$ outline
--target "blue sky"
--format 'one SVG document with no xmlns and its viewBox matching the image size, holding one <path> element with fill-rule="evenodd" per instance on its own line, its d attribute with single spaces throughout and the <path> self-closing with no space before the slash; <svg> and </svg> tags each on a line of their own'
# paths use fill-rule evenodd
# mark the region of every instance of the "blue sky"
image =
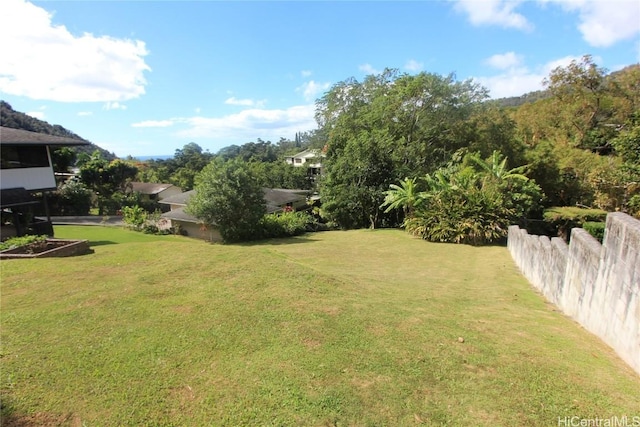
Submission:
<svg viewBox="0 0 640 427">
<path fill-rule="evenodd" d="M 422 71 L 446 75 L 454 72 L 458 80 L 473 79 L 489 89 L 493 98 L 519 95 L 542 88 L 542 81 L 552 69 L 590 53 L 598 65 L 612 71 L 640 61 L 640 0 L 556 0 L 532 1 L 475 0 L 453 1 L 316 1 L 46 1 L 2 0 L 0 7 L 0 39 L 3 45 L 0 60 L 0 97 L 15 109 L 54 124 L 59 124 L 119 156 L 170 155 L 191 141 L 214 153 L 224 146 L 262 140 L 294 139 L 295 132 L 315 129 L 314 102 L 334 84 L 352 77 L 360 81 L 368 74 L 378 73 L 387 66 L 413 75 Z"/>
</svg>

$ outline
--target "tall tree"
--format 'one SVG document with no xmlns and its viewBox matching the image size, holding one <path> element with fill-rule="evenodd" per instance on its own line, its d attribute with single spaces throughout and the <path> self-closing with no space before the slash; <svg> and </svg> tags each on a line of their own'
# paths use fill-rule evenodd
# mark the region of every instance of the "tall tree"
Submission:
<svg viewBox="0 0 640 427">
<path fill-rule="evenodd" d="M 263 190 L 259 183 L 258 177 L 251 171 L 246 162 L 236 159 L 225 161 L 221 159 L 215 159 L 204 168 L 196 177 L 196 193 L 191 199 L 187 207 L 187 211 L 208 225 L 213 225 L 217 226 L 222 237 L 225 242 L 230 242 L 254 239 L 259 236 L 260 226 L 260 221 L 266 212 Z"/>
<path fill-rule="evenodd" d="M 595 151 L 606 154 L 612 149 L 608 141 L 614 130 L 610 127 L 612 115 L 611 88 L 607 83 L 606 70 L 597 66 L 590 55 L 584 55 L 580 61 L 573 60 L 568 66 L 555 68 L 543 82 L 558 104 L 556 112 L 562 119 L 564 129 L 570 137 L 574 146 Z"/>
<path fill-rule="evenodd" d="M 388 69 L 380 74 L 367 76 L 362 83 L 351 78 L 334 85 L 317 104 L 316 118 L 320 127 L 318 134 L 325 138 L 326 152 L 322 190 L 324 213 L 344 227 L 377 226 L 389 219 L 380 208 L 390 184 L 405 177 L 426 174 L 447 163 L 458 149 L 467 146 L 475 137 L 470 118 L 487 95 L 486 90 L 470 81 L 457 82 L 454 75 L 445 76 L 423 73 L 413 76 Z"/>
</svg>

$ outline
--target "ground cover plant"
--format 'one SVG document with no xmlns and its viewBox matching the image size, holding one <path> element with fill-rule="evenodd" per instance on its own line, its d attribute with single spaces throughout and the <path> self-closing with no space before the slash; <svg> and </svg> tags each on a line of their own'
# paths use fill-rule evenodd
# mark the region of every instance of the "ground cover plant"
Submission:
<svg viewBox="0 0 640 427">
<path fill-rule="evenodd" d="M 180 236 L 154 236 L 117 228 L 58 226 L 55 237 L 91 240 L 94 254 L 62 259 L 1 261 L 1 365 L 2 418 L 5 425 L 173 425 L 190 426 L 213 425 L 356 425 L 408 425 L 541 426 L 558 425 L 558 417 L 600 418 L 640 415 L 640 378 L 603 343 L 544 302 L 520 275 L 505 248 L 428 243 L 397 230 L 336 231 L 237 245 L 214 245 Z"/>
</svg>

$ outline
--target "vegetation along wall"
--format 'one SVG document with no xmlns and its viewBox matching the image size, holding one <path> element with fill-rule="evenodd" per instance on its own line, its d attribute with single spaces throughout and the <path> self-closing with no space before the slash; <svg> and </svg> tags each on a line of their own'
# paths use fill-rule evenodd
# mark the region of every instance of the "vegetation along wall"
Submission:
<svg viewBox="0 0 640 427">
<path fill-rule="evenodd" d="M 607 216 L 604 240 L 602 245 L 582 228 L 574 228 L 571 232 L 571 240 L 569 245 L 559 238 L 531 235 L 517 226 L 510 226 L 508 236 L 508 248 L 514 260 L 526 278 L 550 301 L 613 348 L 635 370 L 640 374 L 640 221 L 624 213 L 616 212 Z"/>
</svg>

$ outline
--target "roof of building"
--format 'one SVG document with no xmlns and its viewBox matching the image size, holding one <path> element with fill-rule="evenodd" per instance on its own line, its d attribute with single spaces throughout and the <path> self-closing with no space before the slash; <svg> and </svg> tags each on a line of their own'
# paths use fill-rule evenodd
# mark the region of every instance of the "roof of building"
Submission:
<svg viewBox="0 0 640 427">
<path fill-rule="evenodd" d="M 192 190 L 175 195 L 167 197 L 159 201 L 159 203 L 174 205 L 182 205 L 186 206 L 190 198 L 195 194 L 195 190 Z"/>
<path fill-rule="evenodd" d="M 268 207 L 271 205 L 276 206 L 281 206 L 298 201 L 305 200 L 309 192 L 308 190 L 294 189 L 278 189 L 264 188 L 265 195 L 264 197 Z M 190 198 L 195 194 L 195 190 L 192 190 L 166 198 L 158 202 L 173 205 L 187 205 Z"/>
<path fill-rule="evenodd" d="M 62 146 L 69 146 L 90 145 L 91 143 L 87 141 L 65 137 L 61 137 L 18 129 L 9 128 L 4 126 L 0 128 L 0 143 L 14 145 L 39 145 Z"/>
<path fill-rule="evenodd" d="M 320 151 L 322 150 L 314 149 L 307 149 L 302 151 L 291 156 L 286 156 L 289 158 L 308 158 L 321 157 L 325 157 L 325 154 Z"/>
<path fill-rule="evenodd" d="M 171 211 L 161 214 L 161 217 L 172 220 L 194 223 L 198 224 L 202 222 L 195 217 L 185 212 L 185 208 L 181 207 L 182 208 L 172 209 Z"/>
<path fill-rule="evenodd" d="M 132 191 L 150 195 L 158 194 L 164 191 L 169 188 L 174 187 L 173 184 L 161 183 L 152 183 L 136 182 L 132 182 Z"/>
<path fill-rule="evenodd" d="M 268 206 L 271 205 L 281 206 L 298 201 L 305 200 L 309 191 L 305 190 L 280 189 L 264 188 L 265 196 L 264 196 Z"/>
</svg>

